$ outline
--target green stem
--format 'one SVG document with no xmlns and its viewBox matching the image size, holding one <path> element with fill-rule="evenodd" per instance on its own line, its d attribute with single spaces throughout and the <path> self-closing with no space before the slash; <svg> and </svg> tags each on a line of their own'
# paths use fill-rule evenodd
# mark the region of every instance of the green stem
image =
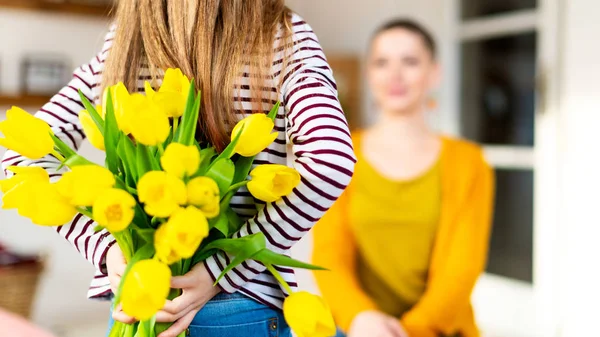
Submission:
<svg viewBox="0 0 600 337">
<path fill-rule="evenodd" d="M 131 238 L 127 236 L 129 236 L 129 234 L 124 231 L 116 233 L 111 233 L 117 242 L 117 243 L 121 249 L 127 262 L 129 263 L 134 255 L 133 248 L 131 245 Z"/>
<path fill-rule="evenodd" d="M 294 292 L 293 291 L 289 285 L 282 277 L 280 273 L 270 264 L 265 264 L 267 268 L 272 274 L 276 279 L 284 288 L 288 293 L 288 294 L 292 294 Z"/>
<path fill-rule="evenodd" d="M 90 212 L 87 208 L 81 207 L 77 207 L 77 211 L 82 214 L 90 218 L 91 219 L 93 219 L 93 215 L 91 211 Z"/>
<path fill-rule="evenodd" d="M 164 147 L 162 143 L 159 143 L 157 147 L 160 155 L 161 157 L 163 156 L 165 151 Z"/>
<path fill-rule="evenodd" d="M 231 186 L 226 193 L 235 192 L 240 188 L 248 184 L 250 182 L 247 180 L 240 182 Z"/>
<path fill-rule="evenodd" d="M 62 163 L 64 163 L 66 160 L 64 156 L 63 156 L 54 149 L 50 154 L 51 154 L 55 157 Z"/>
<path fill-rule="evenodd" d="M 179 119 L 178 117 L 174 117 L 173 120 L 173 137 L 175 137 L 176 132 L 179 125 Z"/>
</svg>

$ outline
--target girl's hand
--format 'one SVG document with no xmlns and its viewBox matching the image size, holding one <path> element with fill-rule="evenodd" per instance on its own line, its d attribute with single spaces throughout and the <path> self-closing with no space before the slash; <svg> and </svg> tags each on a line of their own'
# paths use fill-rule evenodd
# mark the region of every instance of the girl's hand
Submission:
<svg viewBox="0 0 600 337">
<path fill-rule="evenodd" d="M 205 267 L 204 264 L 200 263 L 194 267 L 186 275 L 172 278 L 171 287 L 175 289 L 182 289 L 182 295 L 171 301 L 167 301 L 165 306 L 156 316 L 157 322 L 176 322 L 168 329 L 157 337 L 176 337 L 188 328 L 196 315 L 202 308 L 209 301 L 221 291 L 218 287 L 213 286 L 213 281 Z"/>
<path fill-rule="evenodd" d="M 118 244 L 114 244 L 107 253 L 106 260 L 107 270 L 112 292 L 116 294 L 122 277 L 126 268 L 126 263 L 125 258 Z M 136 320 L 123 312 L 120 305 L 112 312 L 113 320 L 132 325 Z"/>
</svg>

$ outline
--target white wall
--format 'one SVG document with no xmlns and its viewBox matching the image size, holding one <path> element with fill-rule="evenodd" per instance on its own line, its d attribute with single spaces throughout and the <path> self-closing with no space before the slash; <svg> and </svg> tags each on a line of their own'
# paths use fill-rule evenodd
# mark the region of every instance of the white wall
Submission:
<svg viewBox="0 0 600 337">
<path fill-rule="evenodd" d="M 600 303 L 600 271 L 598 267 L 600 227 L 600 218 L 598 214 L 598 193 L 600 185 L 598 146 L 600 142 L 600 87 L 598 83 L 600 76 L 600 45 L 589 41 L 597 41 L 597 35 L 600 29 L 596 13 L 600 12 L 600 2 L 593 0 L 570 0 L 564 2 L 564 8 L 563 57 L 561 108 L 562 182 L 561 213 L 560 276 L 561 301 L 559 306 L 562 310 L 562 336 L 569 337 L 598 335 L 598 303 Z"/>
<path fill-rule="evenodd" d="M 35 305 L 34 321 L 44 327 L 52 329 L 61 334 L 62 327 L 93 322 L 107 322 L 108 304 L 90 301 L 86 299 L 87 286 L 93 274 L 93 268 L 65 241 L 50 229 L 36 227 L 12 212 L 0 210 L 0 240 L 19 251 L 33 253 L 41 252 L 48 255 L 48 264 L 39 291 L 39 296 Z M 107 24 L 104 20 L 90 17 L 80 17 L 0 9 L 0 81 L 0 92 L 13 94 L 19 91 L 19 70 L 21 57 L 28 54 L 56 53 L 67 57 L 72 63 L 72 68 L 90 60 L 101 47 Z M 89 147 L 85 147 L 84 154 L 99 158 Z M 4 112 L 8 107 L 0 107 L 0 120 L 5 118 Z M 23 107 L 33 112 L 40 107 Z"/>
<path fill-rule="evenodd" d="M 288 5 L 302 15 L 313 28 L 326 52 L 330 55 L 337 54 L 346 54 L 364 56 L 371 34 L 381 25 L 388 20 L 393 18 L 406 17 L 414 19 L 426 26 L 432 33 L 438 42 L 440 51 L 440 58 L 442 65 L 451 65 L 453 56 L 451 52 L 452 42 L 450 27 L 450 20 L 453 12 L 450 6 L 451 2 L 443 0 L 422 0 L 418 1 L 404 0 L 381 0 L 359 1 L 335 0 L 287 0 Z M 451 66 L 445 66 L 445 76 L 440 91 L 434 94 L 439 101 L 440 110 L 432 113 L 431 119 L 436 127 L 450 133 L 457 133 L 455 107 L 456 97 L 451 80 L 455 70 Z M 376 116 L 373 106 L 369 99 L 368 89 L 364 88 L 364 98 L 363 103 L 364 113 L 363 117 L 365 122 L 371 122 Z"/>
</svg>

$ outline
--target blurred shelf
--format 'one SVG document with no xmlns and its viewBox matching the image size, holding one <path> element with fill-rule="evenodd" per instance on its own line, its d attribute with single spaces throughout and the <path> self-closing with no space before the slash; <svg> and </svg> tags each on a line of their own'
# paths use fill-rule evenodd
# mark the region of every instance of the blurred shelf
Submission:
<svg viewBox="0 0 600 337">
<path fill-rule="evenodd" d="M 64 13 L 83 15 L 100 16 L 108 16 L 112 6 L 108 4 L 97 4 L 75 3 L 66 1 L 60 2 L 53 2 L 42 0 L 0 0 L 0 7 L 12 8 L 36 11 L 40 11 Z"/>
<path fill-rule="evenodd" d="M 15 106 L 24 107 L 41 107 L 45 104 L 49 102 L 52 96 L 34 95 L 29 95 L 11 96 L 1 95 L 0 93 L 0 106 L 7 107 Z"/>
</svg>

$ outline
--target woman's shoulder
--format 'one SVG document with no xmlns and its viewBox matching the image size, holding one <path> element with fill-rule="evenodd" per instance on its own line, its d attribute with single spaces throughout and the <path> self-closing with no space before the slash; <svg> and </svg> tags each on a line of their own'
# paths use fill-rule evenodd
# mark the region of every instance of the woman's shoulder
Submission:
<svg viewBox="0 0 600 337">
<path fill-rule="evenodd" d="M 490 167 L 485 157 L 484 151 L 481 145 L 472 141 L 457 137 L 444 135 L 442 137 L 444 144 L 444 155 L 447 160 L 452 162 L 456 165 L 461 165 L 465 166 L 465 169 L 469 167 L 473 169 L 477 168 L 481 169 Z"/>
<path fill-rule="evenodd" d="M 463 155 L 480 156 L 484 153 L 481 145 L 469 140 L 458 137 L 451 136 L 445 135 L 440 135 L 445 144 L 445 146 L 454 152 L 462 153 Z"/>
</svg>

